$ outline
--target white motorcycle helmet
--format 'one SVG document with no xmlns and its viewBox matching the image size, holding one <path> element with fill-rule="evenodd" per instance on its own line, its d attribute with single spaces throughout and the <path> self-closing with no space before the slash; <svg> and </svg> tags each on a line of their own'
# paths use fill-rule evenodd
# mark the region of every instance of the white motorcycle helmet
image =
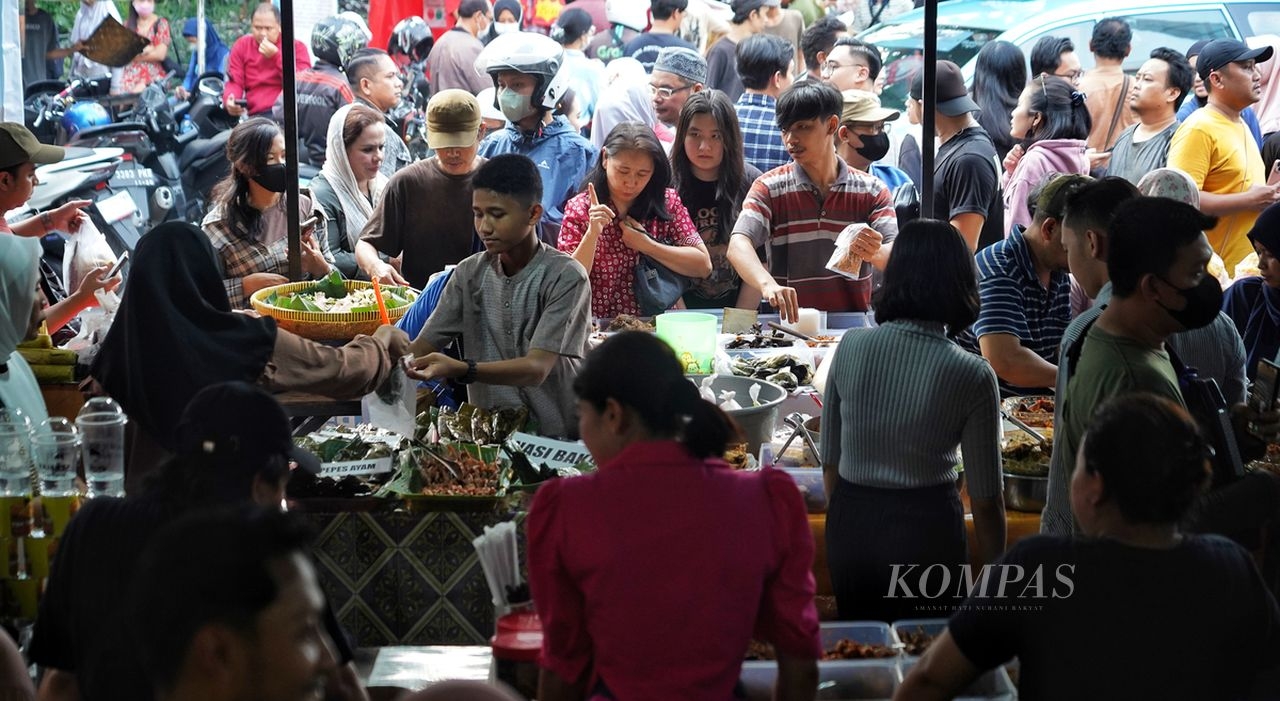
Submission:
<svg viewBox="0 0 1280 701">
<path fill-rule="evenodd" d="M 607 19 L 613 24 L 629 28 L 637 32 L 643 32 L 650 26 L 650 3 L 645 0 L 606 0 L 605 8 Z"/>
<path fill-rule="evenodd" d="M 514 71 L 535 76 L 537 81 L 529 102 L 536 107 L 554 109 L 568 87 L 568 77 L 561 69 L 563 62 L 563 47 L 556 41 L 545 35 L 528 32 L 514 32 L 497 36 L 482 50 L 475 63 L 476 72 L 490 75 L 496 92 L 498 87 L 498 74 L 503 71 Z"/>
</svg>

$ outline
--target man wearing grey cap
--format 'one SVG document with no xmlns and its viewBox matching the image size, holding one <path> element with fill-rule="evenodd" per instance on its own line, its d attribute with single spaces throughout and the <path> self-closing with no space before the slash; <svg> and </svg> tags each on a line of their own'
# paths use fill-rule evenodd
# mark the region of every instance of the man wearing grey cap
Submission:
<svg viewBox="0 0 1280 701">
<path fill-rule="evenodd" d="M 1218 218 L 1217 226 L 1206 233 L 1210 244 L 1223 259 L 1228 274 L 1234 276 L 1236 266 L 1253 251 L 1246 236 L 1261 210 L 1280 200 L 1277 184 L 1269 184 L 1258 145 L 1241 118 L 1241 112 L 1261 99 L 1261 75 L 1255 63 L 1271 58 L 1273 51 L 1268 45 L 1254 50 L 1238 40 L 1220 39 L 1209 42 L 1202 49 L 1195 66 L 1208 93 L 1206 108 L 1198 110 L 1185 120 L 1172 137 L 1166 164 L 1188 173 L 1197 184 L 1200 194 L 1200 210 Z"/>
<path fill-rule="evenodd" d="M 677 124 L 681 110 L 690 95 L 703 90 L 707 80 L 708 66 L 706 60 L 694 50 L 680 47 L 669 47 L 661 50 L 654 63 L 650 78 L 650 91 L 656 115 L 661 122 L 672 128 Z"/>
</svg>

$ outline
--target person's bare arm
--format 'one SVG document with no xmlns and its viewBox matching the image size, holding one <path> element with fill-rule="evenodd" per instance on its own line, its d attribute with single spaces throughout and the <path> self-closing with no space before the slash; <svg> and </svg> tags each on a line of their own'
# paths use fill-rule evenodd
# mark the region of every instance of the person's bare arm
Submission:
<svg viewBox="0 0 1280 701">
<path fill-rule="evenodd" d="M 50 333 L 55 333 L 84 310 L 97 305 L 96 291 L 100 289 L 108 291 L 114 290 L 123 279 L 118 275 L 109 279 L 105 277 L 111 266 L 101 266 L 88 273 L 74 292 L 59 302 L 48 307 L 43 314 Z"/>
<path fill-rule="evenodd" d="M 51 668 L 46 668 L 37 695 L 37 701 L 78 701 L 81 697 L 78 686 L 78 681 L 73 673 Z"/>
<path fill-rule="evenodd" d="M 554 672 L 543 668 L 540 672 L 537 698 L 541 701 L 580 701 L 586 697 L 585 681 L 570 682 L 564 679 Z"/>
<path fill-rule="evenodd" d="M 550 373 L 559 357 L 556 353 L 532 348 L 524 357 L 508 360 L 477 363 L 476 381 L 492 385 L 517 386 L 536 386 L 541 384 Z M 424 380 L 437 379 L 456 379 L 464 376 L 469 368 L 468 363 L 440 353 L 432 353 L 421 357 L 415 357 L 413 364 L 416 378 Z"/>
<path fill-rule="evenodd" d="M 971 252 L 976 252 L 979 239 L 986 217 L 979 213 L 968 212 L 957 215 L 949 221 L 962 235 Z"/>
<path fill-rule="evenodd" d="M 648 236 L 641 224 L 628 217 L 621 225 L 622 241 L 626 246 L 638 252 L 649 256 L 678 274 L 699 279 L 705 278 L 712 273 L 712 265 L 709 254 L 704 244 L 693 246 L 674 246 L 661 243 Z"/>
<path fill-rule="evenodd" d="M 798 297 L 795 288 L 780 286 L 761 262 L 749 237 L 744 234 L 733 234 L 730 239 L 727 252 L 727 258 L 745 284 L 759 290 L 763 299 L 779 311 L 784 321 L 794 323 L 798 318 Z"/>
<path fill-rule="evenodd" d="M 981 353 L 989 362 L 999 378 L 1014 386 L 1031 388 L 1038 387 L 1054 387 L 1057 379 L 1057 367 L 1042 358 L 1021 344 L 1020 340 L 1014 335 L 1005 333 L 985 334 L 978 339 Z"/>
<path fill-rule="evenodd" d="M 979 562 L 974 565 L 994 563 L 1004 552 L 1006 545 L 1006 517 L 1004 503 L 1002 497 L 984 499 L 971 497 L 971 511 L 973 515 Z"/>
<path fill-rule="evenodd" d="M 945 701 L 953 698 L 980 675 L 981 671 L 966 658 L 946 629 L 928 648 L 919 662 L 915 665 L 894 694 L 893 701 Z"/>
<path fill-rule="evenodd" d="M 355 255 L 357 266 L 372 279 L 376 279 L 382 284 L 406 285 L 410 284 L 395 267 L 382 260 L 376 248 L 366 241 L 361 240 L 356 242 Z"/>
<path fill-rule="evenodd" d="M 792 658 L 779 654 L 777 662 L 778 668 L 778 676 L 774 693 L 775 701 L 809 701 L 815 698 L 818 681 L 818 670 L 816 660 Z"/>
<path fill-rule="evenodd" d="M 1255 185 L 1243 193 L 1225 194 L 1218 194 L 1200 191 L 1200 208 L 1202 212 L 1215 216 L 1221 216 L 1244 211 L 1262 211 L 1272 204 L 1280 200 L 1280 188 L 1268 185 Z"/>
</svg>

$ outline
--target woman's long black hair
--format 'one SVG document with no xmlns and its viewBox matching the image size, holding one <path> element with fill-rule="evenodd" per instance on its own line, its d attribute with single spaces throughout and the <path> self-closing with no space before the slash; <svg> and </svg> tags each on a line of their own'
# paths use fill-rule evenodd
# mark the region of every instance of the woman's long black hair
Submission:
<svg viewBox="0 0 1280 701">
<path fill-rule="evenodd" d="M 259 173 L 265 166 L 276 136 L 282 133 L 280 128 L 275 122 L 263 117 L 256 117 L 237 125 L 232 131 L 226 147 L 228 161 L 231 165 L 230 173 L 212 189 L 210 206 L 222 206 L 224 220 L 231 231 L 244 236 L 251 234 L 259 224 L 261 213 L 248 202 L 250 173 Z"/>
<path fill-rule="evenodd" d="M 717 240 L 727 240 L 740 211 L 746 188 L 751 184 L 746 181 L 743 154 L 743 140 L 737 116 L 733 104 L 724 92 L 712 88 L 690 95 L 679 115 L 677 132 L 670 156 L 673 185 L 684 201 L 690 201 L 689 190 L 697 180 L 684 145 L 693 118 L 706 113 L 713 118 L 720 133 L 723 155 L 716 182 L 716 197 L 719 221 Z"/>
<path fill-rule="evenodd" d="M 998 40 L 987 43 L 978 53 L 971 95 L 981 109 L 978 121 L 991 138 L 1002 159 L 1010 151 L 1015 141 L 1011 134 L 1011 115 L 1027 82 L 1026 60 L 1020 49 L 1010 42 Z"/>
<path fill-rule="evenodd" d="M 645 188 L 632 204 L 627 214 L 641 222 L 657 219 L 663 221 L 670 221 L 672 216 L 666 207 L 666 189 L 671 186 L 671 167 L 665 152 L 651 128 L 639 122 L 620 122 L 610 131 L 603 144 L 596 166 L 588 175 L 586 180 L 593 184 L 601 204 L 611 200 L 605 166 L 606 155 L 611 158 L 624 151 L 634 150 L 648 154 L 653 162 L 653 172 Z"/>
<path fill-rule="evenodd" d="M 603 411 L 610 397 L 632 411 L 655 438 L 678 438 L 688 451 L 697 458 L 717 457 L 723 455 L 727 445 L 740 437 L 739 428 L 723 410 L 702 398 L 697 387 L 684 375 L 683 368 L 671 347 L 651 333 L 632 331 L 620 333 L 608 339 L 589 354 L 574 381 L 574 391 L 580 399 Z"/>
</svg>

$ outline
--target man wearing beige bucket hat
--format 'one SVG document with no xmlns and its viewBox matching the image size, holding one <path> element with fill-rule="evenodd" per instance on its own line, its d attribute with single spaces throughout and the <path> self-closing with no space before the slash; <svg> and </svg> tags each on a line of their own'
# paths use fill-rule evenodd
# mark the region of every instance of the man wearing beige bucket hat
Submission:
<svg viewBox="0 0 1280 701">
<path fill-rule="evenodd" d="M 482 128 L 481 107 L 476 97 L 464 90 L 450 89 L 436 93 L 427 104 L 427 142 L 436 155 L 405 167 L 390 179 L 382 199 L 364 230 L 356 249 L 357 262 L 366 275 L 385 283 L 406 284 L 422 290 L 430 276 L 472 254 L 475 237 L 470 203 L 472 198 L 472 174 L 486 160 L 476 154 Z M 402 259 L 399 270 L 386 257 Z"/>
<path fill-rule="evenodd" d="M 882 107 L 879 98 L 872 92 L 856 90 L 842 91 L 843 107 L 840 125 L 836 133 L 838 155 L 850 166 L 875 176 L 893 193 L 901 184 L 912 182 L 908 174 L 893 165 L 878 162 L 888 154 L 890 146 L 889 123 L 899 118 L 899 111 Z"/>
</svg>

